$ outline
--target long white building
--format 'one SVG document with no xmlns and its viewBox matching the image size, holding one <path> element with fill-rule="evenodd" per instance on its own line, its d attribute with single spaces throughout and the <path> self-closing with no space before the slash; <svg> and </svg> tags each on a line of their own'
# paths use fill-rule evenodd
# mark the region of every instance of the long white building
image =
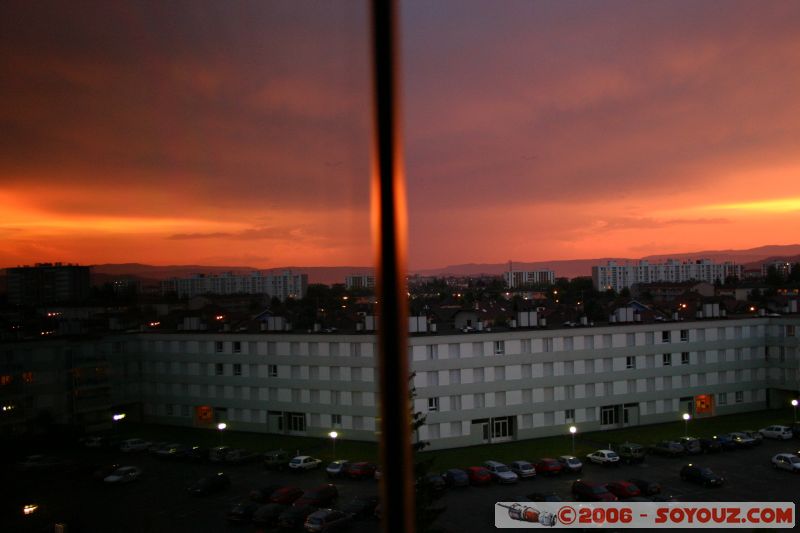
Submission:
<svg viewBox="0 0 800 533">
<path fill-rule="evenodd" d="M 532 285 L 547 284 L 555 284 L 555 272 L 551 270 L 538 270 L 536 271 L 506 271 L 504 274 L 505 283 L 507 288 L 518 288 Z"/>
<path fill-rule="evenodd" d="M 663 263 L 651 264 L 647 261 L 640 261 L 634 264 L 618 264 L 611 260 L 605 265 L 592 266 L 592 276 L 594 287 L 599 290 L 612 290 L 619 291 L 639 283 L 702 281 L 709 283 L 723 282 L 730 276 L 741 278 L 743 273 L 743 266 L 729 262 L 715 263 L 707 259 L 683 262 L 675 260 L 668 260 Z"/>
<path fill-rule="evenodd" d="M 296 274 L 288 270 L 279 274 L 256 271 L 246 275 L 237 275 L 229 272 L 218 275 L 205 275 L 201 274 L 186 278 L 174 278 L 160 282 L 162 294 L 174 292 L 180 297 L 190 297 L 207 294 L 227 295 L 242 294 L 265 295 L 269 297 L 276 297 L 283 301 L 289 298 L 300 299 L 305 296 L 308 284 L 308 274 Z"/>
</svg>

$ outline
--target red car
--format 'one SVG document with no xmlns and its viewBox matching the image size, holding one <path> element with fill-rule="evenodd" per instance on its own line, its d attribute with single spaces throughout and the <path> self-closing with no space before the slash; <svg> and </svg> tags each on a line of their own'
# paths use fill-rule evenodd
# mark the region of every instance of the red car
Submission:
<svg viewBox="0 0 800 533">
<path fill-rule="evenodd" d="M 534 463 L 535 471 L 540 475 L 544 474 L 549 475 L 553 475 L 560 474 L 563 469 L 563 464 L 556 459 L 552 458 L 541 458 L 538 462 Z"/>
<path fill-rule="evenodd" d="M 641 491 L 637 485 L 628 481 L 621 481 L 614 481 L 606 484 L 606 489 L 620 499 L 642 496 Z"/>
<path fill-rule="evenodd" d="M 329 507 L 338 497 L 338 490 L 335 485 L 330 484 L 326 484 L 314 488 L 304 492 L 300 498 L 295 500 L 293 504 L 294 507 L 298 507 L 311 506 L 319 508 Z"/>
<path fill-rule="evenodd" d="M 466 469 L 470 484 L 477 485 L 483 485 L 490 484 L 492 481 L 491 473 L 484 467 L 473 466 Z"/>
<path fill-rule="evenodd" d="M 345 474 L 352 479 L 370 479 L 374 477 L 376 469 L 376 465 L 366 462 L 357 462 L 359 463 L 349 464 Z"/>
<path fill-rule="evenodd" d="M 303 490 L 297 487 L 285 486 L 273 492 L 269 497 L 269 503 L 276 503 L 286 505 L 290 505 L 303 495 Z"/>
<path fill-rule="evenodd" d="M 609 492 L 603 483 L 580 480 L 576 480 L 572 486 L 572 494 L 576 501 L 590 501 L 605 502 L 618 501 L 618 498 L 613 494 Z"/>
</svg>

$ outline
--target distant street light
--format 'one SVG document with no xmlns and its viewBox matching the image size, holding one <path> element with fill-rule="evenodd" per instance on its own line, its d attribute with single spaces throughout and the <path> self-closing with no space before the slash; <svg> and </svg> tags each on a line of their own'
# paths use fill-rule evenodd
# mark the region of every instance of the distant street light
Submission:
<svg viewBox="0 0 800 533">
<path fill-rule="evenodd" d="M 222 422 L 217 425 L 217 429 L 219 430 L 220 434 L 220 446 L 222 446 L 224 441 L 224 431 L 227 427 L 227 423 Z"/>
<path fill-rule="evenodd" d="M 577 430 L 576 426 L 572 425 L 574 426 L 570 426 L 569 431 L 571 435 L 572 439 L 572 454 L 574 457 L 575 453 L 575 437 Z"/>
<path fill-rule="evenodd" d="M 126 416 L 126 414 L 124 413 L 113 414 L 112 419 L 115 423 L 116 422 L 123 420 Z"/>
<path fill-rule="evenodd" d="M 336 431 L 332 431 L 328 434 L 331 438 L 333 443 L 333 460 L 336 460 L 336 440 L 338 436 L 338 434 Z"/>
<path fill-rule="evenodd" d="M 792 401 L 791 399 L 791 405 L 793 406 L 794 416 L 794 423 L 797 423 L 797 413 L 798 401 L 797 399 L 793 399 Z"/>
<path fill-rule="evenodd" d="M 685 436 L 688 437 L 688 424 L 691 417 L 688 413 L 683 413 L 682 417 L 685 423 Z"/>
</svg>

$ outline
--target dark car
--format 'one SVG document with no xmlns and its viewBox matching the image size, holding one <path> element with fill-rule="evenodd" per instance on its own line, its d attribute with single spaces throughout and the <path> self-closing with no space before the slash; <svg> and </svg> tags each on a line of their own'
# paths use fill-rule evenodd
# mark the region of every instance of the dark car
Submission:
<svg viewBox="0 0 800 533">
<path fill-rule="evenodd" d="M 335 485 L 330 484 L 326 484 L 314 488 L 304 492 L 301 497 L 294 501 L 293 506 L 297 507 L 312 506 L 319 508 L 328 506 L 334 503 L 338 496 L 338 491 Z"/>
<path fill-rule="evenodd" d="M 756 440 L 746 434 L 742 432 L 732 432 L 726 435 L 735 443 L 738 448 L 745 448 L 743 449 L 753 448 L 756 444 Z"/>
<path fill-rule="evenodd" d="M 373 517 L 376 508 L 378 504 L 378 496 L 357 496 L 345 505 L 341 507 L 341 510 L 352 515 L 356 518 L 368 518 Z"/>
<path fill-rule="evenodd" d="M 723 445 L 718 437 L 714 436 L 709 438 L 700 438 L 699 440 L 702 451 L 706 453 L 717 453 L 723 451 Z"/>
<path fill-rule="evenodd" d="M 227 513 L 227 519 L 236 522 L 250 522 L 254 514 L 260 507 L 257 503 L 249 501 L 243 501 L 234 504 Z"/>
<path fill-rule="evenodd" d="M 209 449 L 203 447 L 197 446 L 193 446 L 185 453 L 185 459 L 191 462 L 204 462 L 208 461 L 209 453 Z"/>
<path fill-rule="evenodd" d="M 447 486 L 445 481 L 443 477 L 439 474 L 433 473 L 429 473 L 422 477 L 419 481 L 420 486 L 426 487 L 434 491 L 443 491 Z"/>
<path fill-rule="evenodd" d="M 186 457 L 190 450 L 188 446 L 183 445 L 179 443 L 172 443 L 162 447 L 155 452 L 156 457 L 163 459 L 177 460 L 186 458 Z"/>
<path fill-rule="evenodd" d="M 678 442 L 681 444 L 688 455 L 696 455 L 702 453 L 702 447 L 698 439 L 696 438 L 686 436 L 678 439 Z"/>
<path fill-rule="evenodd" d="M 636 484 L 627 481 L 614 481 L 606 484 L 606 489 L 620 499 L 626 499 L 641 496 L 641 491 Z"/>
<path fill-rule="evenodd" d="M 352 479 L 373 479 L 376 469 L 376 465 L 366 462 L 358 462 L 348 465 L 346 472 L 346 476 Z"/>
<path fill-rule="evenodd" d="M 187 489 L 190 494 L 195 495 L 206 495 L 224 490 L 230 486 L 230 479 L 225 473 L 218 473 L 213 475 L 204 477 L 199 480 Z"/>
<path fill-rule="evenodd" d="M 560 474 L 563 469 L 563 465 L 557 460 L 553 458 L 542 458 L 534 463 L 534 468 L 538 475 L 553 475 Z"/>
<path fill-rule="evenodd" d="M 735 441 L 728 435 L 720 435 L 714 437 L 719 441 L 721 445 L 723 450 L 728 451 L 739 449 L 739 447 Z"/>
<path fill-rule="evenodd" d="M 582 480 L 576 480 L 572 486 L 572 494 L 576 501 L 596 501 L 600 502 L 605 501 L 618 501 L 618 498 L 613 494 L 607 490 L 605 484 L 598 482 L 594 482 Z"/>
<path fill-rule="evenodd" d="M 278 525 L 283 528 L 290 529 L 299 529 L 304 525 L 306 518 L 318 509 L 313 506 L 307 505 L 305 506 L 291 506 L 278 517 Z"/>
<path fill-rule="evenodd" d="M 685 455 L 686 451 L 681 443 L 674 441 L 661 441 L 650 447 L 650 452 L 654 454 L 669 456 L 673 457 Z"/>
<path fill-rule="evenodd" d="M 450 469 L 442 473 L 442 477 L 447 485 L 452 487 L 467 486 L 469 485 L 469 478 L 468 474 L 464 470 L 458 469 Z"/>
<path fill-rule="evenodd" d="M 466 469 L 470 483 L 470 484 L 475 485 L 486 485 L 492 482 L 492 478 L 491 473 L 484 467 L 477 467 L 473 466 Z"/>
<path fill-rule="evenodd" d="M 286 505 L 290 505 L 293 503 L 303 495 L 303 490 L 299 488 L 290 486 L 284 486 L 272 493 L 269 497 L 269 503 L 277 503 Z"/>
<path fill-rule="evenodd" d="M 680 472 L 681 479 L 706 486 L 721 486 L 724 482 L 724 478 L 715 474 L 708 468 L 690 464 L 683 467 Z"/>
<path fill-rule="evenodd" d="M 264 467 L 271 470 L 283 470 L 287 469 L 291 458 L 287 452 L 281 449 L 270 451 L 264 454 Z"/>
<path fill-rule="evenodd" d="M 122 466 L 119 464 L 107 464 L 105 465 L 98 465 L 94 467 L 92 472 L 92 476 L 94 480 L 102 482 L 105 478 Z"/>
<path fill-rule="evenodd" d="M 259 453 L 248 450 L 240 449 L 232 449 L 225 456 L 225 462 L 233 464 L 241 464 L 250 462 L 254 462 L 260 459 L 262 457 Z"/>
<path fill-rule="evenodd" d="M 305 530 L 312 533 L 321 533 L 338 530 L 345 527 L 353 520 L 353 516 L 340 510 L 330 509 L 323 509 L 314 512 L 307 517 L 304 524 Z"/>
<path fill-rule="evenodd" d="M 645 448 L 639 444 L 626 442 L 618 446 L 617 452 L 621 461 L 627 464 L 640 463 L 644 461 L 645 457 Z"/>
<path fill-rule="evenodd" d="M 749 430 L 743 430 L 740 432 L 751 438 L 754 440 L 754 445 L 758 446 L 762 444 L 764 439 L 763 435 L 757 431 L 748 429 Z M 794 427 L 798 427 L 796 423 L 792 428 L 793 433 L 797 438 L 797 434 Z"/>
<path fill-rule="evenodd" d="M 658 483 L 648 481 L 642 479 L 635 478 L 627 480 L 637 486 L 641 492 L 641 494 L 645 496 L 649 496 L 661 493 L 661 485 Z"/>
<path fill-rule="evenodd" d="M 249 495 L 251 500 L 256 502 L 263 503 L 267 503 L 271 495 L 276 491 L 283 487 L 280 485 L 267 485 L 262 487 L 252 490 Z"/>
<path fill-rule="evenodd" d="M 534 502 L 560 502 L 564 500 L 561 497 L 554 493 L 541 493 L 537 492 L 535 493 L 531 493 L 526 496 L 529 501 Z"/>
<path fill-rule="evenodd" d="M 277 524 L 279 516 L 289 508 L 289 506 L 275 503 L 270 503 L 265 505 L 260 506 L 252 516 L 252 521 L 255 525 L 270 527 Z"/>
</svg>

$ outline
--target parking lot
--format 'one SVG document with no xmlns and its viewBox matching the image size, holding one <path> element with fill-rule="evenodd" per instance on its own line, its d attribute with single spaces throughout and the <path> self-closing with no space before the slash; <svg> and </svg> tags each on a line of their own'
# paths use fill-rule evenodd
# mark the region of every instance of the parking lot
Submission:
<svg viewBox="0 0 800 533">
<path fill-rule="evenodd" d="M 268 472 L 257 463 L 237 466 L 164 461 L 144 452 L 124 454 L 118 451 L 77 448 L 66 454 L 79 465 L 87 466 L 114 463 L 137 466 L 144 472 L 139 480 L 124 486 L 109 486 L 92 478 L 86 469 L 65 473 L 18 473 L 8 466 L 2 470 L 3 520 L 0 531 L 42 531 L 43 524 L 63 521 L 70 525 L 69 531 L 159 531 L 182 532 L 257 531 L 254 525 L 228 523 L 226 513 L 233 502 L 247 498 L 250 490 L 269 484 L 286 484 L 308 489 L 328 481 L 323 471 L 295 472 Z M 796 452 L 800 446 L 798 440 L 766 442 L 754 448 L 683 458 L 648 456 L 643 464 L 606 467 L 587 463 L 581 475 L 563 474 L 551 477 L 539 476 L 511 485 L 447 489 L 440 500 L 447 508 L 437 522 L 448 532 L 482 532 L 493 528 L 494 502 L 522 500 L 531 492 L 553 492 L 568 501 L 572 482 L 579 477 L 596 481 L 641 478 L 660 483 L 664 493 L 685 501 L 800 501 L 800 477 L 773 469 L 769 461 L 775 453 Z M 723 488 L 706 488 L 681 481 L 677 473 L 687 461 L 707 466 L 727 479 Z M 201 477 L 223 470 L 230 476 L 232 483 L 227 491 L 204 497 L 190 497 L 185 488 Z M 336 480 L 340 495 L 338 503 L 343 505 L 356 495 L 378 494 L 378 484 L 372 480 L 345 480 Z M 348 530 L 355 533 L 376 531 L 380 528 L 377 519 L 355 521 Z M 37 512 L 27 518 L 22 515 L 22 506 L 32 503 L 39 506 Z M 485 457 L 506 462 L 516 459 L 536 459 L 532 457 Z"/>
</svg>

